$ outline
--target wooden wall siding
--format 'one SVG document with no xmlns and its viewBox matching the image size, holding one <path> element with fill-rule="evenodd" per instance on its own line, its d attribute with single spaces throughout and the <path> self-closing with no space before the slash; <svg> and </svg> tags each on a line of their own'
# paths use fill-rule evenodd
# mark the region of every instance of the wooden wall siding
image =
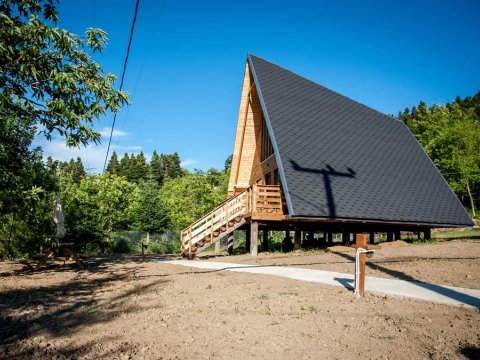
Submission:
<svg viewBox="0 0 480 360">
<path fill-rule="evenodd" d="M 235 188 L 245 188 L 251 186 L 251 175 L 254 168 L 260 165 L 260 150 L 261 138 L 262 112 L 256 89 L 247 63 L 246 67 L 238 117 L 234 148 L 232 159 L 232 164 L 228 189 L 229 197 L 235 194 Z"/>
<path fill-rule="evenodd" d="M 265 185 L 273 185 L 274 180 L 275 176 L 275 170 L 278 168 L 276 162 L 275 155 L 273 154 L 264 161 L 254 168 L 251 175 L 250 183 L 255 183 Z M 269 173 L 271 174 L 272 184 L 267 184 L 264 182 L 266 173 L 267 175 Z"/>
</svg>

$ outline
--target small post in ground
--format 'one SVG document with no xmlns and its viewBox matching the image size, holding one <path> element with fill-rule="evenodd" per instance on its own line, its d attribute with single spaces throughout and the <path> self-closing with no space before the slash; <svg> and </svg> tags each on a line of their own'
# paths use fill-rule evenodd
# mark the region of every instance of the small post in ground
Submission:
<svg viewBox="0 0 480 360">
<path fill-rule="evenodd" d="M 367 239 L 366 234 L 357 234 L 355 246 L 356 250 L 355 265 L 355 277 L 354 292 L 355 294 L 363 297 L 365 292 L 365 272 L 366 258 L 366 254 L 373 254 L 374 250 L 368 250 Z"/>
</svg>

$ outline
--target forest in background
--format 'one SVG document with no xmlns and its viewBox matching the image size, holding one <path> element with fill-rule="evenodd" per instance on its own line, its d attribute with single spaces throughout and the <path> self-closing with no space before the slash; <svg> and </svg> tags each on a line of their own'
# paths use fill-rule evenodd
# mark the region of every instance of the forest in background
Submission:
<svg viewBox="0 0 480 360">
<path fill-rule="evenodd" d="M 85 254 L 138 252 L 142 243 L 150 238 L 150 252 L 164 253 L 176 251 L 178 247 L 178 231 L 209 211 L 225 198 L 231 158 L 227 159 L 224 169 L 197 170 L 192 172 L 181 169 L 179 154 L 153 154 L 149 162 L 143 154 L 126 154 L 119 160 L 113 153 L 105 173 L 98 175 L 86 174 L 82 161 L 78 159 L 65 163 L 43 158 L 42 149 L 32 145 L 37 132 L 51 140 L 52 134 L 61 136 L 69 147 L 101 142 L 100 134 L 93 130 L 95 123 L 108 112 L 114 113 L 131 101 L 127 94 L 114 88 L 116 77 L 103 71 L 90 55 L 106 47 L 106 32 L 90 27 L 83 36 L 78 36 L 58 27 L 58 17 L 55 0 L 5 0 L 0 3 L 0 143 L 0 258 L 25 258 L 44 252 L 46 248 L 58 242 L 53 216 L 53 201 L 55 194 L 60 196 L 65 217 L 66 235 L 62 241 L 72 242 Z M 429 106 L 421 103 L 398 114 L 398 119 L 405 122 L 445 177 L 472 217 L 476 218 L 480 194 L 480 92 L 471 97 L 455 99 L 451 104 Z"/>
</svg>

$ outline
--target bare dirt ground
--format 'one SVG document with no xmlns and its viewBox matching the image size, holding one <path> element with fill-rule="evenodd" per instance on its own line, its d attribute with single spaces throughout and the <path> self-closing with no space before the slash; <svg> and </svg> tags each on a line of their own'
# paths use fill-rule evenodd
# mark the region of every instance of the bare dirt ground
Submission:
<svg viewBox="0 0 480 360">
<path fill-rule="evenodd" d="M 402 241 L 381 244 L 373 258 L 367 260 L 367 276 L 427 282 L 443 285 L 480 289 L 480 240 L 454 240 L 450 241 L 423 245 L 410 245 Z M 350 273 L 354 273 L 355 248 L 336 245 L 324 252 L 318 251 L 311 252 L 299 251 L 287 254 L 277 253 L 260 253 L 257 258 L 252 258 L 247 254 L 238 256 L 208 258 L 209 261 L 221 261 L 248 264 L 271 265 L 282 265 Z"/>
<path fill-rule="evenodd" d="M 13 359 L 229 359 L 249 358 L 270 359 L 343 359 L 363 358 L 374 359 L 478 359 L 480 355 L 480 313 L 478 309 L 468 309 L 419 301 L 370 295 L 358 300 L 347 289 L 263 275 L 193 269 L 159 263 L 152 258 L 143 264 L 136 256 L 90 260 L 83 271 L 70 264 L 32 272 L 22 264 L 9 262 L 0 263 L 0 358 Z M 441 279 L 436 273 L 455 272 L 448 279 L 452 285 L 478 287 L 478 273 L 466 278 L 465 271 L 479 272 L 479 261 L 470 266 L 460 267 L 466 258 L 478 257 L 480 244 L 476 242 L 451 242 L 446 244 L 391 248 L 383 254 L 385 260 L 398 257 L 451 257 L 441 261 L 416 260 L 420 275 L 409 260 L 403 266 L 396 262 L 380 265 L 423 279 Z M 326 258 L 349 260 L 339 255 L 319 254 L 270 255 L 268 260 L 288 263 L 323 263 Z M 351 263 L 330 264 L 337 271 L 351 271 Z M 221 260 L 251 262 L 245 255 Z M 430 275 L 423 274 L 423 269 L 430 269 Z M 267 261 L 263 254 L 258 261 Z M 369 268 L 369 276 L 375 271 Z"/>
</svg>

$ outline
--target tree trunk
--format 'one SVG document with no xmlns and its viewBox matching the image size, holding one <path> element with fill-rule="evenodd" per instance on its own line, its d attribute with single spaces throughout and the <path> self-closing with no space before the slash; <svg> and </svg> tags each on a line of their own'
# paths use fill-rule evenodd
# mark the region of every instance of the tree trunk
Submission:
<svg viewBox="0 0 480 360">
<path fill-rule="evenodd" d="M 475 210 L 475 206 L 474 201 L 469 184 L 468 180 L 466 185 L 467 187 L 467 189 L 468 195 L 470 199 L 471 206 L 472 212 L 472 216 L 474 219 L 476 215 Z"/>
</svg>

